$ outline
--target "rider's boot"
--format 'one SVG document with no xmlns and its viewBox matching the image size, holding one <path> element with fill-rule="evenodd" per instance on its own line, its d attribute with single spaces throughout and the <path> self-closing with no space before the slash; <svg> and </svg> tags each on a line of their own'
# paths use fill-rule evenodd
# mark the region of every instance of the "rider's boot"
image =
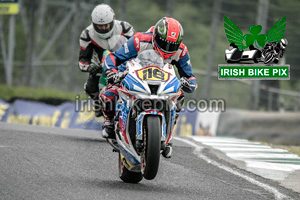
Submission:
<svg viewBox="0 0 300 200">
<path fill-rule="evenodd" d="M 115 139 L 114 124 L 114 113 L 115 111 L 113 110 L 114 103 L 111 104 L 111 101 L 109 101 L 105 103 L 101 95 L 101 101 L 103 102 L 103 106 L 102 111 L 103 111 L 103 115 L 105 119 L 104 125 L 102 127 L 102 137 L 105 138 L 111 139 Z M 113 106 L 108 106 L 111 105 L 113 105 Z"/>
<path fill-rule="evenodd" d="M 172 154 L 172 147 L 173 143 L 171 142 L 169 142 L 165 147 L 163 151 L 162 152 L 163 157 L 167 158 L 171 158 Z"/>
<path fill-rule="evenodd" d="M 110 120 L 105 120 L 104 125 L 102 127 L 102 137 L 104 138 L 111 139 L 115 139 L 115 136 L 113 122 Z"/>
</svg>

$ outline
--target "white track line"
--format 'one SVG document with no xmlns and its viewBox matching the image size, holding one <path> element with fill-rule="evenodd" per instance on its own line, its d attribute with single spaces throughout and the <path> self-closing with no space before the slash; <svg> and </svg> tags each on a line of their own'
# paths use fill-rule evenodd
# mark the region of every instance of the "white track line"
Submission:
<svg viewBox="0 0 300 200">
<path fill-rule="evenodd" d="M 276 200 L 277 199 L 279 200 L 284 199 L 293 199 L 281 193 L 275 188 L 268 185 L 260 182 L 256 180 L 255 179 L 243 174 L 217 162 L 213 160 L 202 154 L 201 153 L 202 148 L 190 141 L 185 139 L 175 137 L 174 140 L 175 139 L 186 143 L 194 147 L 195 147 L 195 149 L 193 153 L 195 154 L 200 158 L 206 161 L 206 162 L 215 166 L 226 171 L 242 178 L 253 184 L 254 184 L 264 189 L 269 192 L 274 194 Z"/>
<path fill-rule="evenodd" d="M 242 159 L 248 159 L 252 158 L 257 159 L 261 158 L 274 159 L 282 158 L 283 159 L 295 159 L 300 161 L 300 159 L 298 155 L 292 154 L 276 154 L 268 153 L 270 154 L 262 153 L 226 153 L 227 156 L 232 158 L 241 160 Z"/>
<path fill-rule="evenodd" d="M 266 149 L 270 149 L 272 148 L 268 146 L 258 145 L 254 145 L 250 143 L 251 144 L 247 143 L 249 144 L 240 144 L 242 143 L 238 144 L 226 143 L 227 144 L 213 143 L 203 142 L 199 140 L 197 140 L 205 145 L 207 145 L 212 146 L 217 148 L 218 147 L 224 147 L 222 148 L 229 147 L 234 147 L 249 148 L 257 148 Z"/>
<path fill-rule="evenodd" d="M 213 147 L 216 149 L 220 150 L 224 152 L 260 152 L 260 151 L 265 153 L 270 152 L 275 152 L 290 153 L 286 150 L 280 149 L 274 149 L 258 148 L 227 148 Z"/>
</svg>

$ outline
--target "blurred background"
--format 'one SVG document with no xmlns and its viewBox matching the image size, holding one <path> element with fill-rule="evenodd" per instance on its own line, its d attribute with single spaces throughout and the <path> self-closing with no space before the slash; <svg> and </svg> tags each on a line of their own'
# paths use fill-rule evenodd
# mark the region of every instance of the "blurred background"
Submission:
<svg viewBox="0 0 300 200">
<path fill-rule="evenodd" d="M 164 16 L 175 17 L 182 25 L 185 33 L 183 43 L 188 47 L 194 72 L 198 82 L 198 90 L 192 94 L 187 95 L 187 99 L 225 99 L 227 108 L 233 108 L 266 111 L 300 111 L 300 60 L 299 51 L 300 45 L 299 41 L 300 35 L 300 0 L 213 0 L 168 0 L 164 1 L 158 0 L 145 1 L 135 0 L 107 0 L 103 1 L 89 0 L 84 1 L 76 0 L 19 0 L 19 13 L 15 15 L 0 15 L 0 42 L 1 46 L 0 65 L 0 84 L 4 87 L 15 87 L 20 86 L 34 88 L 58 89 L 66 92 L 83 93 L 83 85 L 88 75 L 80 71 L 77 65 L 79 50 L 79 35 L 91 23 L 90 15 L 96 4 L 107 3 L 114 9 L 117 19 L 129 22 L 137 31 L 142 32 L 146 31 Z M 285 36 L 289 43 L 285 55 L 281 62 L 291 65 L 291 79 L 279 81 L 261 81 L 235 80 L 229 81 L 217 79 L 218 64 L 225 64 L 224 51 L 229 45 L 224 30 L 224 16 L 228 17 L 245 33 L 249 33 L 249 26 L 261 24 L 263 28 L 262 32 L 267 33 L 277 20 L 286 15 L 287 25 Z"/>
</svg>

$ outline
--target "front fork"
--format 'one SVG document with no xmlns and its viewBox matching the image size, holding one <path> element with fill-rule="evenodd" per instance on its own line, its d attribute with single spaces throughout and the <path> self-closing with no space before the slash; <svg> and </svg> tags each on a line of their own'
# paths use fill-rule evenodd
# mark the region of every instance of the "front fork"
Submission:
<svg viewBox="0 0 300 200">
<path fill-rule="evenodd" d="M 162 126 L 162 137 L 161 135 L 162 148 L 166 147 L 165 146 L 165 143 L 169 137 L 169 134 L 166 133 L 166 121 L 164 115 L 160 112 L 153 110 L 148 110 L 150 111 L 145 111 L 140 113 L 137 118 L 136 123 L 136 148 L 138 153 L 142 153 L 144 149 L 143 140 L 145 130 L 144 129 L 144 119 L 145 119 L 147 115 L 157 115 L 160 117 Z"/>
</svg>

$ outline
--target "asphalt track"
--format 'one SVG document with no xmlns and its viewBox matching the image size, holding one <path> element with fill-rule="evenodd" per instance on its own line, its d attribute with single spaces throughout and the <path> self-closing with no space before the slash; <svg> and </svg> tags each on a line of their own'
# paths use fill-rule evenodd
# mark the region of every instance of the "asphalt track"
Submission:
<svg viewBox="0 0 300 200">
<path fill-rule="evenodd" d="M 100 136 L 98 132 L 82 130 L 53 128 L 0 123 L 0 199 L 39 199 L 127 199 L 215 199 L 242 200 L 253 199 L 257 200 L 276 199 L 300 199 L 299 194 L 283 187 L 273 181 L 254 175 L 218 158 L 211 149 L 197 145 L 185 139 L 175 140 L 173 157 L 169 159 L 162 158 L 157 176 L 153 181 L 143 180 L 138 184 L 128 184 L 121 181 L 118 176 L 117 160 L 118 156 Z"/>
</svg>

